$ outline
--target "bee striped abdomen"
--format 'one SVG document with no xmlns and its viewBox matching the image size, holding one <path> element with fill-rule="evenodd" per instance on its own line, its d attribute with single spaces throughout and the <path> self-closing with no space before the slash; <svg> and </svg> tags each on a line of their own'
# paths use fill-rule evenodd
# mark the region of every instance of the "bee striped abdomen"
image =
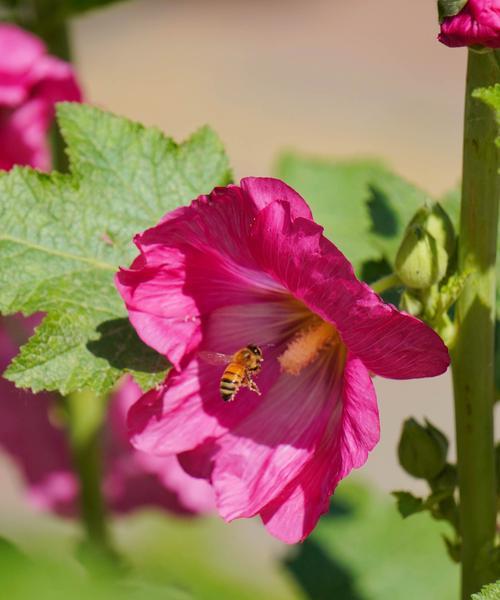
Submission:
<svg viewBox="0 0 500 600">
<path fill-rule="evenodd" d="M 245 376 L 245 368 L 237 363 L 229 363 L 225 370 L 220 381 L 220 393 L 223 400 L 227 402 L 233 400 L 241 385 Z"/>
</svg>

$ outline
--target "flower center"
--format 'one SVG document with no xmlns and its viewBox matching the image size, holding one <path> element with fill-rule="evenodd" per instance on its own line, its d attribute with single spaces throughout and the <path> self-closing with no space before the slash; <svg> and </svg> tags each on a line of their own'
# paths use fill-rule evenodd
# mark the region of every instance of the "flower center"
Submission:
<svg viewBox="0 0 500 600">
<path fill-rule="evenodd" d="M 341 343 L 340 338 L 336 329 L 332 324 L 326 322 L 316 316 L 306 320 L 305 324 L 294 337 L 288 345 L 285 351 L 278 358 L 282 370 L 288 374 L 297 375 L 307 366 L 316 359 L 320 352 L 326 349 L 331 348 Z"/>
</svg>

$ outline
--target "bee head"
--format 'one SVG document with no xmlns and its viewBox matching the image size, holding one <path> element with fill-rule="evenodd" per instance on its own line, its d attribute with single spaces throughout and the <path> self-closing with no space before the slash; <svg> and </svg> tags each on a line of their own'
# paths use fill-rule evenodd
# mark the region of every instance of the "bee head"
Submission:
<svg viewBox="0 0 500 600">
<path fill-rule="evenodd" d="M 246 347 L 253 353 L 253 354 L 260 358 L 264 357 L 263 356 L 262 351 L 259 346 L 252 344 L 251 344 Z"/>
</svg>

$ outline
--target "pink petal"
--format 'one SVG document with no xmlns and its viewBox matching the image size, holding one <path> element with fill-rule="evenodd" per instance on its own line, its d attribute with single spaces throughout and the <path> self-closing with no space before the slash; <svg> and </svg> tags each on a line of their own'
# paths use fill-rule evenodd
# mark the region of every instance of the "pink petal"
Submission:
<svg viewBox="0 0 500 600">
<path fill-rule="evenodd" d="M 0 105 L 14 107 L 25 100 L 31 87 L 27 75 L 31 68 L 45 53 L 45 47 L 42 41 L 33 35 L 13 25 L 0 23 Z"/>
<path fill-rule="evenodd" d="M 145 506 L 158 506 L 179 514 L 190 514 L 204 512 L 213 508 L 214 504 L 213 492 L 207 481 L 192 478 L 181 468 L 175 456 L 156 457 L 137 451 L 129 443 L 125 424 L 127 411 L 141 395 L 141 390 L 130 377 L 126 377 L 111 400 L 108 418 L 108 438 L 105 450 L 106 464 L 104 484 L 106 497 L 113 510 L 119 512 L 126 512 Z"/>
<path fill-rule="evenodd" d="M 156 227 L 148 230 L 135 239 L 141 253 L 129 269 L 123 269 L 117 274 L 116 285 L 128 308 L 131 321 L 143 341 L 168 357 L 178 370 L 184 356 L 189 356 L 201 341 L 200 330 L 202 317 L 221 307 L 264 299 L 283 291 L 272 279 L 258 270 L 245 242 L 254 215 L 251 202 L 243 196 L 240 188 L 232 187 L 216 190 L 208 197 L 201 197 L 190 206 L 177 209 Z"/>
<path fill-rule="evenodd" d="M 261 403 L 247 418 L 218 440 L 218 447 L 212 479 L 216 494 L 218 511 L 225 520 L 255 515 L 291 482 L 316 453 L 330 415 L 339 406 L 341 390 L 340 386 L 342 364 L 334 362 L 339 358 L 334 358 L 327 361 L 318 360 L 307 367 L 297 376 L 282 373 L 278 380 L 263 398 Z"/>
<path fill-rule="evenodd" d="M 129 431 L 133 445 L 139 450 L 157 455 L 177 454 L 193 448 L 211 438 L 216 438 L 234 427 L 251 413 L 261 401 L 261 397 L 246 389 L 240 389 L 236 401 L 226 404 L 220 396 L 219 383 L 225 366 L 215 366 L 196 356 L 179 374 L 172 370 L 161 388 L 152 390 L 144 395 L 130 410 L 128 416 Z M 277 361 L 270 358 L 264 362 L 262 370 L 258 376 L 258 384 L 263 394 L 271 387 L 279 374 Z"/>
<path fill-rule="evenodd" d="M 43 170 L 49 170 L 51 159 L 49 145 L 47 139 L 47 131 L 51 123 L 53 109 L 39 99 L 34 99 L 28 101 L 12 112 L 9 118 L 0 123 L 0 168 L 7 170 L 16 165 L 28 165 Z"/>
<path fill-rule="evenodd" d="M 53 110 L 55 103 L 60 101 L 77 102 L 82 102 L 82 93 L 79 85 L 77 81 L 75 72 L 71 64 L 63 61 L 53 56 L 45 55 L 35 62 L 29 73 L 29 79 L 31 87 L 31 93 L 32 97 L 42 99 Z"/>
<path fill-rule="evenodd" d="M 261 403 L 261 397 L 246 389 L 241 388 L 234 402 L 226 403 L 220 397 L 219 384 L 225 365 L 212 365 L 197 354 L 179 373 L 171 371 L 162 387 L 146 393 L 130 410 L 128 420 L 132 443 L 141 451 L 164 455 L 183 452 L 201 444 L 209 438 L 218 437 L 236 425 Z M 274 384 L 280 373 L 276 358 L 282 351 L 281 347 L 270 343 L 282 338 L 289 325 L 291 311 L 284 301 L 253 303 L 224 307 L 212 312 L 204 327 L 204 351 L 232 354 L 249 343 L 262 344 L 264 351 L 263 367 L 256 380 L 263 395 Z"/>
<path fill-rule="evenodd" d="M 50 154 L 46 136 L 54 116 L 54 104 L 59 101 L 81 101 L 81 92 L 71 65 L 54 57 L 45 54 L 45 47 L 42 42 L 30 34 L 14 26 L 0 25 L 0 168 L 9 169 L 16 164 L 27 165 L 47 171 L 50 166 Z"/>
<path fill-rule="evenodd" d="M 248 177 L 241 180 L 240 184 L 242 189 L 252 200 L 258 212 L 274 201 L 281 200 L 289 203 L 291 212 L 294 218 L 299 217 L 303 217 L 307 219 L 313 219 L 312 214 L 310 209 L 306 202 L 296 191 L 279 179 L 271 178 Z"/>
<path fill-rule="evenodd" d="M 322 235 L 322 228 L 311 221 L 300 218 L 291 221 L 289 205 L 277 201 L 261 211 L 255 221 L 252 233 L 253 253 L 262 268 L 291 292 L 295 298 L 301 300 L 316 314 L 337 327 L 343 341 L 352 353 L 362 359 L 368 369 L 382 376 L 400 379 L 433 376 L 443 373 L 449 365 L 449 356 L 446 346 L 434 331 L 417 319 L 400 312 L 391 305 L 386 304 L 367 286 L 353 276 L 351 266 L 338 249 Z"/>
<path fill-rule="evenodd" d="M 179 374 L 172 370 L 167 377 L 165 384 L 158 390 L 154 389 L 144 395 L 129 411 L 128 420 L 131 443 L 139 450 L 156 455 L 176 454 L 193 448 L 209 438 L 221 435 L 247 415 L 253 409 L 257 396 L 244 401 L 244 391 L 238 401 L 227 405 L 221 398 L 219 390 L 220 370 L 195 357 Z"/>
<path fill-rule="evenodd" d="M 17 389 L 13 384 L 0 376 L 0 447 L 14 462 L 27 482 L 30 500 L 40 507 L 48 508 L 66 514 L 72 512 L 76 491 L 76 485 L 65 437 L 63 431 L 50 422 L 48 415 L 52 400 L 50 395 L 45 393 L 36 395 L 26 390 Z M 7 325 L 12 330 L 16 329 L 21 342 L 27 338 L 29 329 L 24 320 L 11 318 L 0 319 L 0 374 L 4 371 L 11 359 L 17 353 L 17 346 L 8 333 Z"/>
<path fill-rule="evenodd" d="M 330 497 L 340 480 L 348 475 L 351 470 L 362 466 L 379 439 L 379 424 L 376 397 L 370 375 L 359 359 L 348 356 L 344 372 L 344 380 L 340 410 L 332 413 L 323 441 L 314 456 L 290 485 L 261 511 L 262 518 L 269 532 L 286 543 L 295 543 L 306 538 L 315 526 L 321 514 L 328 511 Z"/>
<path fill-rule="evenodd" d="M 158 457 L 143 453 L 136 452 L 136 457 L 144 471 L 155 474 L 162 483 L 165 488 L 176 493 L 181 504 L 184 508 L 196 513 L 203 513 L 214 510 L 215 506 L 214 492 L 212 486 L 204 479 L 190 476 L 181 466 L 176 456 Z"/>
</svg>

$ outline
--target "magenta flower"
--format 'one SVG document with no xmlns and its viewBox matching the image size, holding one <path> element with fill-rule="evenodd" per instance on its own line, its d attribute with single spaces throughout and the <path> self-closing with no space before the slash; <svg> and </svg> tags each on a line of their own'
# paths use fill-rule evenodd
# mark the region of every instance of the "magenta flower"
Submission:
<svg viewBox="0 0 500 600">
<path fill-rule="evenodd" d="M 0 23 L 0 169 L 9 169 L 16 164 L 30 166 L 44 170 L 48 170 L 50 166 L 50 154 L 47 139 L 47 133 L 54 116 L 54 104 L 59 101 L 81 101 L 81 92 L 70 64 L 47 54 L 44 43 L 35 36 L 13 25 Z"/>
<path fill-rule="evenodd" d="M 304 200 L 283 182 L 274 179 L 246 178 L 238 185 L 219 189 L 167 214 L 158 225 L 135 237 L 140 254 L 130 268 L 119 271 L 116 284 L 126 303 L 132 324 L 145 342 L 169 358 L 173 366 L 162 387 L 148 392 L 128 412 L 132 442 L 139 450 L 161 456 L 182 453 L 181 464 L 192 473 L 209 479 L 215 491 L 218 511 L 225 520 L 260 515 L 269 532 L 289 544 L 304 539 L 314 527 L 320 515 L 328 509 L 330 496 L 338 483 L 354 468 L 362 466 L 380 437 L 377 404 L 370 373 L 398 379 L 433 376 L 445 371 L 449 363 L 448 351 L 438 335 L 420 321 L 383 302 L 368 286 L 357 280 L 349 262 L 335 246 L 325 238 Z M 265 356 L 261 372 L 254 378 L 263 395 L 242 388 L 232 403 L 222 402 L 218 385 L 223 369 L 203 359 L 203 351 L 231 354 L 249 343 L 261 345 Z"/>
<path fill-rule="evenodd" d="M 441 24 L 441 32 L 438 37 L 439 41 L 450 47 L 469 46 L 482 46 L 496 48 L 500 48 L 500 4 L 498 0 L 469 0 L 457 15 L 445 18 Z"/>
<path fill-rule="evenodd" d="M 55 404 L 53 396 L 45 393 L 35 395 L 25 390 L 16 389 L 13 384 L 0 377 L 0 447 L 10 456 L 21 472 L 28 487 L 28 498 L 32 504 L 41 509 L 53 511 L 61 515 L 72 516 L 77 513 L 78 481 L 71 465 L 70 452 L 63 428 L 54 423 Z M 128 379 L 111 400 L 105 439 L 104 492 L 109 508 L 116 512 L 124 512 L 145 506 L 155 506 L 181 514 L 191 514 L 208 511 L 213 508 L 213 492 L 206 481 L 189 476 L 180 466 L 175 455 L 161 460 L 133 449 L 128 441 L 125 421 L 127 409 L 140 397 L 140 389 Z M 18 348 L 7 331 L 14 325 L 18 331 L 26 328 L 26 322 L 8 318 L 0 323 L 0 374 L 13 356 Z"/>
</svg>

